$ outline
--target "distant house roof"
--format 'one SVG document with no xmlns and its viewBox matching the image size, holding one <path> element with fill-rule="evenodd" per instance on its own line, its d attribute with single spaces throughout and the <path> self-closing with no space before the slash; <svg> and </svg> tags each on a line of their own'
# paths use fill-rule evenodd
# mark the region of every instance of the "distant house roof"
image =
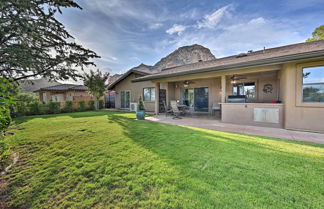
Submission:
<svg viewBox="0 0 324 209">
<path fill-rule="evenodd" d="M 41 88 L 46 87 L 58 85 L 62 84 L 61 83 L 54 81 L 49 81 L 49 80 L 45 78 L 42 78 L 38 79 L 31 79 L 19 81 L 19 85 L 25 93 L 26 92 L 33 92 Z"/>
<path fill-rule="evenodd" d="M 136 82 L 145 81 L 163 78 L 173 77 L 177 76 L 194 74 L 206 72 L 221 71 L 225 71 L 241 69 L 253 67 L 280 64 L 314 58 L 324 58 L 324 40 L 319 41 L 309 42 L 295 44 L 273 48 L 240 54 L 221 58 L 209 61 L 204 61 L 165 69 L 160 72 L 145 76 L 137 78 L 132 81 Z"/>
<path fill-rule="evenodd" d="M 115 86 L 126 78 L 131 74 L 133 73 L 145 76 L 145 75 L 149 75 L 153 73 L 150 66 L 144 64 L 140 64 L 140 65 L 129 70 L 125 73 L 119 77 L 113 82 L 108 86 L 108 90 L 112 90 Z"/>
<path fill-rule="evenodd" d="M 87 91 L 88 89 L 87 87 L 82 85 L 66 84 L 62 84 L 58 85 L 52 86 L 41 88 L 35 91 L 66 91 L 70 90 L 83 91 Z"/>
</svg>

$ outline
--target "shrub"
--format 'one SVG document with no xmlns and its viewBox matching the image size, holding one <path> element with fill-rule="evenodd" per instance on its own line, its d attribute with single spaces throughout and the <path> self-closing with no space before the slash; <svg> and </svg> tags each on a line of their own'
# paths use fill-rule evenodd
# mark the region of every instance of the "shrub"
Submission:
<svg viewBox="0 0 324 209">
<path fill-rule="evenodd" d="M 89 100 L 88 103 L 88 109 L 91 110 L 95 110 L 95 104 L 94 100 Z"/>
<path fill-rule="evenodd" d="M 60 113 L 60 103 L 58 102 L 50 102 L 48 106 L 49 106 L 49 113 L 55 113 L 53 114 Z"/>
<path fill-rule="evenodd" d="M 140 111 L 144 111 L 145 110 L 143 101 L 141 95 L 139 98 L 138 110 Z"/>
<path fill-rule="evenodd" d="M 36 102 L 30 103 L 28 106 L 28 114 L 31 115 L 37 115 L 41 113 L 40 108 L 40 104 L 37 100 Z"/>
<path fill-rule="evenodd" d="M 83 100 L 79 100 L 81 101 L 78 101 L 78 106 L 79 104 L 78 111 L 84 111 L 85 109 L 85 102 Z"/>
<path fill-rule="evenodd" d="M 1 135 L 0 137 L 0 171 L 4 170 L 5 167 L 9 158 L 10 152 L 8 144 L 6 144 L 3 140 Z"/>
<path fill-rule="evenodd" d="M 104 101 L 103 100 L 99 100 L 99 109 L 103 109 L 104 107 Z"/>
<path fill-rule="evenodd" d="M 18 101 L 17 102 L 15 106 L 15 112 L 18 113 L 16 114 L 20 116 L 23 115 L 27 115 L 28 111 L 27 103 L 26 102 Z"/>
<path fill-rule="evenodd" d="M 49 109 L 49 105 L 47 104 L 40 104 L 39 109 L 40 107 L 40 114 L 49 114 L 50 113 Z"/>
<path fill-rule="evenodd" d="M 15 97 L 16 101 L 15 108 L 14 108 L 18 116 L 19 115 L 28 115 L 30 111 L 30 104 L 35 103 L 39 101 L 37 96 L 32 93 L 27 93 L 19 92 Z"/>
<path fill-rule="evenodd" d="M 9 127 L 11 120 L 9 107 L 8 109 L 7 107 L 3 105 L 4 106 L 0 106 L 0 138 L 2 134 L 2 130 L 3 131 Z"/>
<path fill-rule="evenodd" d="M 66 101 L 63 109 L 64 112 L 72 112 L 73 108 L 72 110 L 73 107 L 73 105 L 72 101 Z"/>
</svg>

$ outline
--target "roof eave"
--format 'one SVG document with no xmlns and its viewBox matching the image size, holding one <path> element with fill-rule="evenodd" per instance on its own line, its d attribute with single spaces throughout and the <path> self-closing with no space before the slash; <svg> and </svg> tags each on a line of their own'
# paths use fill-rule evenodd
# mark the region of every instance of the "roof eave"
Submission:
<svg viewBox="0 0 324 209">
<path fill-rule="evenodd" d="M 149 75 L 151 74 L 140 71 L 135 70 L 131 70 L 129 71 L 124 74 L 114 82 L 112 84 L 108 86 L 108 90 L 113 90 L 113 89 L 118 83 L 122 81 L 128 76 L 132 73 L 135 73 L 141 75 Z"/>
<path fill-rule="evenodd" d="M 206 73 L 215 71 L 220 72 L 224 71 L 233 70 L 244 69 L 253 67 L 273 65 L 279 64 L 283 64 L 296 61 L 301 61 L 309 59 L 324 58 L 324 50 L 318 50 L 320 51 L 316 51 L 296 54 L 277 57 L 257 60 L 238 63 L 213 67 L 201 68 L 188 71 L 180 72 L 178 72 L 170 74 L 146 76 L 132 80 L 132 82 L 139 82 L 151 80 L 155 80 L 159 79 L 172 77 L 185 75 L 189 75 L 201 73 Z"/>
</svg>

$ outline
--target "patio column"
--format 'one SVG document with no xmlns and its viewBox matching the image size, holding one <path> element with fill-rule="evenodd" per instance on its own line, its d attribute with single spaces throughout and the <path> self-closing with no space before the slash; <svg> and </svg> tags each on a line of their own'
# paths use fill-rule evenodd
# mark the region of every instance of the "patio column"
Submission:
<svg viewBox="0 0 324 209">
<path fill-rule="evenodd" d="M 155 84 L 155 114 L 158 115 L 159 113 L 159 99 L 160 95 L 159 97 L 160 87 L 160 83 L 158 82 L 156 83 Z"/>
<path fill-rule="evenodd" d="M 221 102 L 224 103 L 226 102 L 226 76 L 224 75 L 222 76 L 221 77 Z"/>
</svg>

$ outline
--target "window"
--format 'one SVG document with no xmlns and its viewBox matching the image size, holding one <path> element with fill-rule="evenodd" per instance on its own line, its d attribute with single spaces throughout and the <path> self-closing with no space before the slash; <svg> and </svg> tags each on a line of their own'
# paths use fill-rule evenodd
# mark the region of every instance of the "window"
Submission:
<svg viewBox="0 0 324 209">
<path fill-rule="evenodd" d="M 120 92 L 121 104 L 121 108 L 130 108 L 130 91 L 122 91 Z"/>
<path fill-rule="evenodd" d="M 248 98 L 255 98 L 256 93 L 255 82 L 244 82 L 246 83 L 242 83 L 234 84 L 233 87 L 233 95 L 245 95 L 247 99 Z"/>
<path fill-rule="evenodd" d="M 143 100 L 146 101 L 155 101 L 155 88 L 143 88 Z"/>
<path fill-rule="evenodd" d="M 302 101 L 305 102 L 324 102 L 324 66 L 320 66 L 316 67 L 311 67 L 303 68 L 302 77 L 303 77 L 302 96 Z"/>
</svg>

